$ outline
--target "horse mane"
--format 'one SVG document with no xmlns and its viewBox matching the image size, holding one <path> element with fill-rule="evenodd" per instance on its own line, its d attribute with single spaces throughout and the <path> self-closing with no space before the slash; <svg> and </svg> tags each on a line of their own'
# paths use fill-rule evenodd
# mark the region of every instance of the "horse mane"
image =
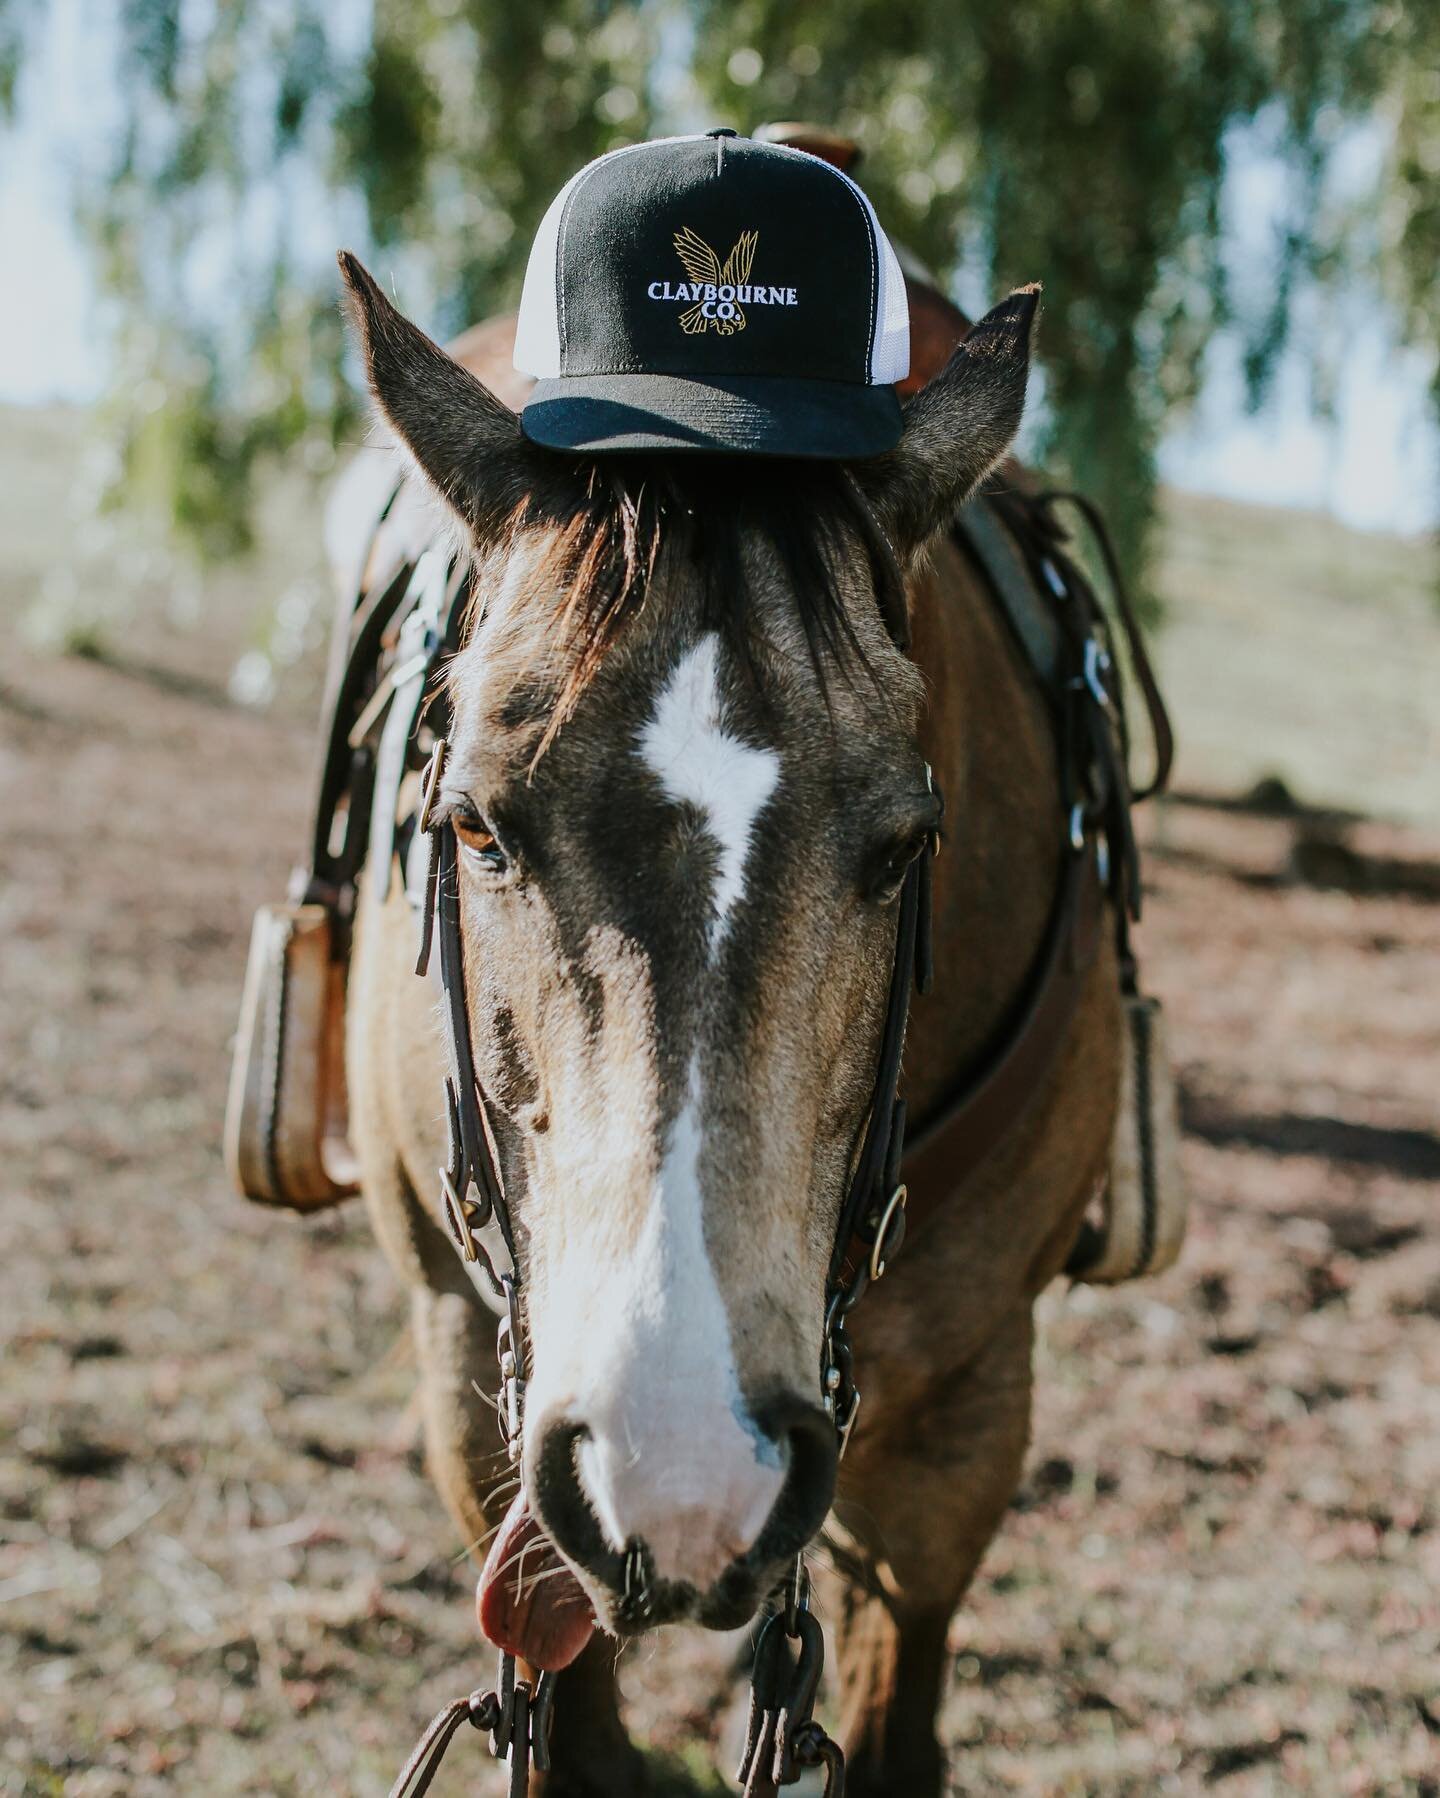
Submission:
<svg viewBox="0 0 1440 1798">
<path fill-rule="evenodd" d="M 745 544 L 758 538 L 772 549 L 794 601 L 808 656 L 828 705 L 831 671 L 857 667 L 874 679 L 873 669 L 844 606 L 839 571 L 858 543 L 867 562 L 881 614 L 895 631 L 905 616 L 903 574 L 878 521 L 841 463 L 655 455 L 574 461 L 547 455 L 550 478 L 535 483 L 511 513 L 505 533 L 511 540 L 540 526 L 549 540 L 537 577 L 565 596 L 554 627 L 571 660 L 534 757 L 538 761 L 570 716 L 629 622 L 642 612 L 662 556 L 689 564 L 701 577 L 705 623 L 734 643 L 757 689 Z"/>
</svg>

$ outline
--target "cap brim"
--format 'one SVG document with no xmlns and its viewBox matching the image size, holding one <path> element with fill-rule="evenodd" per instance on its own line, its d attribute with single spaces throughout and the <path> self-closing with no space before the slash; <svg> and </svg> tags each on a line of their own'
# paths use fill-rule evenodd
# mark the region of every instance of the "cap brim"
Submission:
<svg viewBox="0 0 1440 1798">
<path fill-rule="evenodd" d="M 900 405 L 893 386 L 797 378 L 747 377 L 705 379 L 648 373 L 561 376 L 538 381 L 521 412 L 521 428 L 531 441 L 553 448 L 599 453 L 661 450 L 854 460 L 879 454 L 896 445 L 903 429 Z"/>
</svg>

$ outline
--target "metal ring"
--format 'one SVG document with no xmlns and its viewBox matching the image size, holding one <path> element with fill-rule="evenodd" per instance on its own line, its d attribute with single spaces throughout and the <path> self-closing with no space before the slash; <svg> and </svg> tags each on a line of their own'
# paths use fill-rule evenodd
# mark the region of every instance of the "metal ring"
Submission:
<svg viewBox="0 0 1440 1798">
<path fill-rule="evenodd" d="M 883 1252 L 897 1209 L 903 1212 L 908 1195 L 908 1188 L 902 1181 L 892 1192 L 882 1215 L 871 1253 L 869 1267 L 871 1282 L 878 1282 L 884 1275 L 886 1268 Z"/>
<path fill-rule="evenodd" d="M 442 737 L 437 739 L 424 777 L 418 827 L 423 834 L 432 828 L 432 811 L 444 765 L 447 744 L 447 740 Z"/>
</svg>

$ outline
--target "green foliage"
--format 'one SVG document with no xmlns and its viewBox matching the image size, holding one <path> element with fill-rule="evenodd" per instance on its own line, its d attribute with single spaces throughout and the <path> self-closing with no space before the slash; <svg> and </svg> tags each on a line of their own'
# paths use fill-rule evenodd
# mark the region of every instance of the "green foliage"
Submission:
<svg viewBox="0 0 1440 1798">
<path fill-rule="evenodd" d="M 1435 345 L 1434 275 L 1440 244 L 1440 6 L 1424 0 L 1024 0 L 859 0 L 802 6 L 778 0 L 376 0 L 375 8 L 239 0 L 193 15 L 174 0 L 122 0 L 127 126 L 109 179 L 85 198 L 107 288 L 119 301 L 122 359 L 112 410 L 127 494 L 163 507 L 179 532 L 214 554 L 245 545 L 256 469 L 277 456 L 319 473 L 360 427 L 338 319 L 332 249 L 350 242 L 399 282 L 406 306 L 441 334 L 515 302 L 532 231 L 554 191 L 589 157 L 658 129 L 801 116 L 840 126 L 865 144 L 864 181 L 891 231 L 975 303 L 1031 278 L 1045 282 L 1043 457 L 1105 503 L 1128 561 L 1142 562 L 1153 517 L 1155 453 L 1163 428 L 1195 398 L 1206 347 L 1222 324 L 1244 327 L 1251 395 L 1258 399 L 1286 341 L 1298 281 L 1343 282 L 1361 267 L 1384 280 L 1412 342 Z M 1265 301 L 1238 305 L 1221 258 L 1219 221 L 1227 135 L 1261 116 L 1291 170 L 1290 211 L 1257 286 Z M 1324 202 L 1326 160 L 1344 126 L 1379 110 L 1392 135 L 1382 192 L 1344 210 Z M 0 0 L 0 109 L 13 91 L 27 0 Z"/>
<path fill-rule="evenodd" d="M 1437 319 L 1437 273 L 1440 269 L 1440 6 L 1416 0 L 1408 7 L 1387 8 L 1384 27 L 1394 74 L 1390 95 L 1397 123 L 1390 189 L 1381 215 L 1379 257 L 1404 316 L 1407 333 L 1413 340 L 1433 344 L 1439 323 Z M 1435 371 L 1436 404 L 1440 406 L 1440 366 Z"/>
<path fill-rule="evenodd" d="M 1012 284 L 1044 282 L 1045 462 L 1102 500 L 1128 563 L 1142 560 L 1154 513 L 1154 457 L 1164 423 L 1196 397 L 1206 344 L 1234 314 L 1220 252 L 1219 213 L 1227 132 L 1267 107 L 1283 111 L 1282 142 L 1295 171 L 1294 225 L 1275 247 L 1270 304 L 1249 326 L 1247 370 L 1256 401 L 1285 343 L 1295 279 L 1318 268 L 1319 181 L 1338 116 L 1362 114 L 1406 55 L 1383 52 L 1375 28 L 1387 9 L 1368 0 L 1084 0 L 1012 0 L 1003 7 L 938 0 L 851 0 L 845 7 L 799 8 L 779 0 L 704 0 L 698 37 L 703 81 L 725 111 L 750 116 L 822 116 L 858 136 L 867 150 L 861 177 L 894 234 L 944 274 L 964 268 L 970 293 L 997 298 Z"/>
<path fill-rule="evenodd" d="M 107 290 L 120 301 L 120 371 L 109 408 L 123 469 L 117 499 L 164 511 L 176 533 L 208 556 L 231 554 L 248 547 L 257 470 L 283 456 L 315 474 L 327 471 L 338 445 L 361 437 L 364 417 L 346 373 L 334 249 L 352 243 L 404 278 L 407 304 L 441 334 L 515 302 L 529 238 L 552 194 L 585 159 L 652 128 L 645 83 L 657 49 L 654 25 L 631 8 L 571 3 L 518 9 L 502 0 L 378 0 L 370 33 L 354 42 L 358 11 L 303 1 L 285 10 L 240 0 L 214 10 L 199 37 L 187 38 L 174 0 L 124 0 L 123 81 L 130 116 L 110 180 L 83 200 Z"/>
<path fill-rule="evenodd" d="M 38 12 L 38 0 L 0 0 L 0 124 L 13 116 L 17 87 L 26 41 L 27 30 L 33 25 Z"/>
</svg>

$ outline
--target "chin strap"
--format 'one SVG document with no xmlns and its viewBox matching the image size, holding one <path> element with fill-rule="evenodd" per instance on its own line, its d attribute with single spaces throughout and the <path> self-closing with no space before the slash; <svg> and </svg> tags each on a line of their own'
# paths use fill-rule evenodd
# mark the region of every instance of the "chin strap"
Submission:
<svg viewBox="0 0 1440 1798">
<path fill-rule="evenodd" d="M 822 1399 L 836 1426 L 843 1458 L 857 1419 L 861 1396 L 853 1374 L 853 1356 L 846 1329 L 847 1317 L 870 1286 L 881 1278 L 905 1240 L 907 1188 L 901 1176 L 907 1108 L 898 1091 L 912 988 L 923 996 L 933 983 L 932 912 L 932 865 L 941 843 L 939 820 L 907 870 L 900 897 L 892 971 L 877 1060 L 875 1086 L 855 1170 L 839 1218 L 827 1285 L 821 1371 Z M 939 797 L 932 770 L 926 766 L 927 786 Z"/>
<path fill-rule="evenodd" d="M 427 976 L 438 937 L 441 1006 L 448 1068 L 445 1089 L 448 1148 L 446 1164 L 438 1170 L 444 1220 L 462 1260 L 477 1270 L 500 1317 L 497 1335 L 500 1387 L 496 1408 L 509 1459 L 518 1466 L 521 1457 L 525 1372 L 519 1265 L 497 1144 L 473 1058 L 460 910 L 458 841 L 452 824 L 437 817 L 435 809 L 448 743 L 439 736 L 424 773 L 418 827 L 429 845 L 417 975 Z M 510 1798 L 526 1798 L 530 1769 L 546 1770 L 556 1674 L 542 1671 L 534 1683 L 518 1678 L 516 1658 L 502 1651 L 496 1689 L 455 1701 L 434 1717 L 392 1789 L 390 1798 L 422 1798 L 456 1733 L 464 1721 L 490 1733 L 490 1753 L 508 1762 Z M 481 1239 L 493 1226 L 499 1237 L 494 1259 Z"/>
<path fill-rule="evenodd" d="M 840 1457 L 845 1456 L 861 1402 L 846 1325 L 849 1313 L 898 1252 L 905 1234 L 906 1187 L 900 1178 L 906 1108 L 898 1090 L 912 988 L 924 995 L 932 985 L 932 865 L 940 845 L 939 819 L 907 870 L 900 894 L 891 977 L 876 1064 L 875 1085 L 852 1178 L 839 1216 L 827 1287 L 821 1368 L 822 1397 L 837 1430 Z M 824 1769 L 823 1798 L 844 1798 L 844 1752 L 815 1719 L 813 1709 L 824 1665 L 824 1635 L 809 1606 L 810 1583 L 802 1552 L 774 1598 L 775 1608 L 756 1641 L 746 1746 L 738 1772 L 744 1798 L 765 1798 L 798 1781 L 806 1770 Z M 939 797 L 931 768 L 926 768 L 927 786 Z"/>
</svg>

